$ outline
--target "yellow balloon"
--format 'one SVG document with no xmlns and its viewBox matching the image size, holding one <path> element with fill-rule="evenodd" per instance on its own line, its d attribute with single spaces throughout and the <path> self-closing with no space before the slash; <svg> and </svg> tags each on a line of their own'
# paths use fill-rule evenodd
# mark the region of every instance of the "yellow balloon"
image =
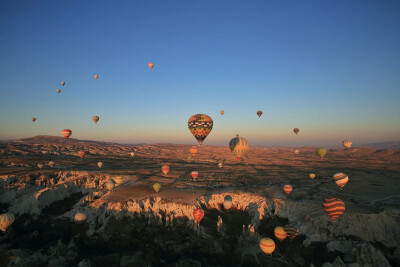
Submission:
<svg viewBox="0 0 400 267">
<path fill-rule="evenodd" d="M 122 176 L 118 176 L 114 178 L 114 180 L 117 186 L 118 185 L 119 185 L 123 183 L 124 179 Z"/>
<path fill-rule="evenodd" d="M 276 228 L 275 226 L 274 233 L 276 237 L 279 241 L 283 241 L 287 237 L 287 233 L 286 232 L 282 226 L 277 226 Z"/>
<path fill-rule="evenodd" d="M 153 188 L 156 192 L 157 194 L 161 188 L 161 184 L 159 183 L 155 183 L 153 186 Z"/>
<path fill-rule="evenodd" d="M 260 245 L 260 247 L 263 252 L 268 255 L 272 254 L 272 253 L 275 249 L 275 243 L 272 239 L 268 238 L 262 238 L 259 245 Z"/>
<path fill-rule="evenodd" d="M 313 179 L 317 176 L 313 173 L 310 173 L 309 176 L 312 180 Z"/>
</svg>

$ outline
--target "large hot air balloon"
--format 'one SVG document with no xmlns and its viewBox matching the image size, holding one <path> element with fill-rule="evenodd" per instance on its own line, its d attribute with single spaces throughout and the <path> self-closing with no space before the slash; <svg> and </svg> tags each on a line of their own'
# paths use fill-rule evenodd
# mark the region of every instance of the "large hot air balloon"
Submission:
<svg viewBox="0 0 400 267">
<path fill-rule="evenodd" d="M 239 135 L 236 135 L 236 137 L 230 140 L 229 145 L 231 152 L 235 154 L 238 160 L 241 160 L 241 157 L 246 153 L 249 148 L 248 143 L 246 139 L 242 137 L 239 137 Z"/>
<path fill-rule="evenodd" d="M 37 165 L 39 169 L 42 169 L 44 165 L 43 163 L 38 163 Z"/>
<path fill-rule="evenodd" d="M 99 116 L 93 116 L 92 118 L 95 124 L 96 123 L 99 121 Z"/>
<path fill-rule="evenodd" d="M 325 148 L 317 148 L 316 152 L 318 156 L 322 159 L 323 159 L 323 158 L 327 152 L 327 149 Z"/>
<path fill-rule="evenodd" d="M 115 185 L 113 181 L 108 181 L 105 185 L 108 190 L 111 191 L 114 187 Z"/>
<path fill-rule="evenodd" d="M 62 90 L 58 89 L 55 91 L 59 94 L 61 91 Z"/>
<path fill-rule="evenodd" d="M 47 164 L 52 168 L 55 166 L 55 162 L 53 161 L 51 161 Z"/>
<path fill-rule="evenodd" d="M 208 115 L 202 114 L 198 114 L 191 116 L 188 121 L 188 127 L 190 131 L 197 140 L 201 146 L 202 143 L 211 131 L 213 127 L 213 121 Z"/>
<path fill-rule="evenodd" d="M 345 148 L 347 149 L 351 148 L 352 144 L 352 141 L 348 140 L 344 140 L 342 143 Z"/>
<path fill-rule="evenodd" d="M 198 172 L 197 171 L 193 171 L 192 170 L 191 175 L 194 180 L 196 180 L 198 176 Z"/>
<path fill-rule="evenodd" d="M 293 130 L 296 135 L 298 134 L 299 130 L 299 128 L 294 128 L 294 130 Z"/>
<path fill-rule="evenodd" d="M 288 196 L 292 191 L 293 190 L 291 185 L 284 185 L 283 189 Z"/>
<path fill-rule="evenodd" d="M 31 118 L 32 122 L 35 122 L 36 120 L 36 118 Z"/>
<path fill-rule="evenodd" d="M 199 224 L 200 222 L 204 216 L 204 211 L 200 208 L 198 208 L 193 211 L 193 215 L 195 219 Z"/>
<path fill-rule="evenodd" d="M 102 168 L 103 164 L 103 162 L 98 162 L 97 164 L 99 168 Z"/>
<path fill-rule="evenodd" d="M 0 230 L 4 232 L 5 232 L 10 225 L 15 221 L 15 218 L 13 214 L 9 213 L 5 213 L 0 215 Z"/>
<path fill-rule="evenodd" d="M 163 165 L 161 169 L 165 176 L 166 175 L 167 175 L 170 169 L 168 165 Z"/>
<path fill-rule="evenodd" d="M 224 115 L 224 110 L 221 110 L 220 113 L 222 115 Z"/>
<path fill-rule="evenodd" d="M 83 222 L 87 220 L 87 216 L 86 214 L 82 212 L 79 212 L 75 214 L 74 219 L 77 222 Z"/>
<path fill-rule="evenodd" d="M 346 174 L 342 173 L 337 173 L 333 175 L 333 179 L 336 184 L 338 185 L 341 190 L 342 190 L 344 186 L 348 183 L 349 179 L 349 178 Z"/>
<path fill-rule="evenodd" d="M 313 179 L 317 176 L 313 173 L 310 173 L 309 175 L 310 179 Z"/>
<path fill-rule="evenodd" d="M 62 134 L 67 140 L 69 138 L 72 133 L 72 131 L 68 129 L 64 129 L 63 131 L 62 129 Z"/>
<path fill-rule="evenodd" d="M 157 194 L 161 188 L 161 184 L 160 183 L 156 183 L 154 184 L 153 185 L 153 189 L 154 189 Z"/>
<path fill-rule="evenodd" d="M 197 146 L 193 146 L 190 148 L 190 152 L 192 156 L 196 156 L 196 154 L 197 154 L 199 149 L 198 148 Z"/>
<path fill-rule="evenodd" d="M 260 118 L 261 116 L 263 113 L 263 112 L 259 110 L 258 112 L 257 110 L 257 114 Z"/>
<path fill-rule="evenodd" d="M 262 238 L 259 244 L 262 251 L 267 255 L 268 255 L 272 254 L 275 249 L 275 243 L 272 239 L 268 238 Z"/>
<path fill-rule="evenodd" d="M 82 159 L 86 156 L 86 152 L 82 150 L 81 150 L 79 151 L 78 152 L 78 156 Z"/>
<path fill-rule="evenodd" d="M 230 195 L 226 195 L 224 198 L 224 202 L 223 203 L 224 209 L 229 210 L 232 206 L 233 205 L 232 201 L 232 197 Z"/>
<path fill-rule="evenodd" d="M 97 79 L 98 79 L 98 75 L 94 75 L 94 78 Z"/>
<path fill-rule="evenodd" d="M 345 210 L 345 203 L 339 199 L 337 198 L 327 198 L 322 202 L 323 208 L 331 218 L 333 222 L 341 215 L 342 215 Z"/>
<path fill-rule="evenodd" d="M 286 232 L 282 226 L 277 226 L 276 228 L 275 226 L 274 233 L 276 237 L 279 241 L 283 241 L 287 237 L 287 233 Z"/>
<path fill-rule="evenodd" d="M 286 227 L 284 227 L 284 231 L 288 234 L 287 235 L 291 240 L 295 238 L 298 234 L 299 230 L 297 228 L 290 226 Z"/>
<path fill-rule="evenodd" d="M 149 68 L 152 69 L 154 66 L 154 64 L 150 62 L 151 63 L 148 63 Z"/>
<path fill-rule="evenodd" d="M 64 86 L 65 84 L 64 80 L 63 82 L 62 80 L 61 85 Z"/>
</svg>

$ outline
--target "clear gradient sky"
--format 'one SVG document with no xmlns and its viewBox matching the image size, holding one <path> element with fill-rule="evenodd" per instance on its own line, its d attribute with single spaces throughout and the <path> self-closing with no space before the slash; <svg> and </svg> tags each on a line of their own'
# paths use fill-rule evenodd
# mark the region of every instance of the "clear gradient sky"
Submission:
<svg viewBox="0 0 400 267">
<path fill-rule="evenodd" d="M 343 139 L 352 139 L 354 144 L 400 140 L 400 1 L 347 1 L 214 1 L 98 1 L 20 1 L 2 0 L 0 4 L 0 139 L 15 139 L 43 134 L 61 136 L 61 130 L 68 128 L 72 130 L 72 138 L 133 143 L 150 143 L 167 142 L 193 144 L 197 143 L 187 128 L 187 121 L 191 115 L 198 113 L 208 114 L 214 121 L 214 128 L 203 144 L 226 145 L 236 133 L 247 138 L 251 146 L 338 146 Z M 92 120 L 93 114 L 101 117 L 96 125 Z M 296 136 L 291 130 L 297 126 L 301 132 Z M 257 109 L 265 112 L 260 119 L 256 114 Z M 150 62 L 155 64 L 153 71 L 146 66 Z M 225 110 L 225 116 L 218 115 L 221 109 Z M 94 74 L 100 75 L 98 81 L 93 78 Z M 37 121 L 33 124 L 30 117 L 36 117 Z M 64 87 L 60 85 L 61 80 L 67 82 Z M 63 91 L 59 94 L 55 93 L 57 88 Z"/>
</svg>

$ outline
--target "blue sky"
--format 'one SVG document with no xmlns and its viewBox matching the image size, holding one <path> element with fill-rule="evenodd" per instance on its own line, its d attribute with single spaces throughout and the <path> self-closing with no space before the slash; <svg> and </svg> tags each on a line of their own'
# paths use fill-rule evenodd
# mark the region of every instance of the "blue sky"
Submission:
<svg viewBox="0 0 400 267">
<path fill-rule="evenodd" d="M 192 114 L 206 113 L 214 119 L 214 127 L 204 144 L 225 145 L 238 133 L 249 140 L 250 145 L 291 146 L 337 146 L 344 139 L 352 139 L 354 144 L 361 143 L 400 140 L 400 1 L 0 1 L 0 139 L 28 137 L 40 134 L 60 135 L 63 128 L 71 128 L 73 138 L 135 143 L 169 142 L 195 144 L 196 141 L 187 128 L 187 121 Z M 101 117 L 96 125 L 92 121 L 93 114 Z M 296 136 L 291 130 L 297 126 L 301 132 Z M 260 119 L 256 114 L 257 109 L 265 112 Z M 156 64 L 151 71 L 146 64 L 150 62 Z M 218 115 L 221 109 L 225 110 L 225 116 Z M 37 117 L 35 124 L 30 121 L 31 117 Z M 98 81 L 92 77 L 96 74 L 100 75 Z M 57 88 L 63 91 L 59 94 L 55 93 Z"/>
</svg>

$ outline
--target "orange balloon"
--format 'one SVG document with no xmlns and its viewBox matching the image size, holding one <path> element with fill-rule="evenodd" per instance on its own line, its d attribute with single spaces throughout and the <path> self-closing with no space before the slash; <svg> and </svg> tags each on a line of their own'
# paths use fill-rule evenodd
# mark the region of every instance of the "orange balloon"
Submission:
<svg viewBox="0 0 400 267">
<path fill-rule="evenodd" d="M 167 174 L 169 171 L 170 170 L 168 165 L 163 165 L 161 169 L 165 176 L 166 174 L 167 176 Z"/>
<path fill-rule="evenodd" d="M 63 131 L 62 129 L 62 134 L 67 140 L 69 138 L 72 133 L 72 131 L 68 129 L 64 129 Z"/>
<path fill-rule="evenodd" d="M 204 211 L 202 209 L 198 208 L 194 210 L 193 213 L 195 219 L 199 224 L 200 222 L 204 216 Z"/>
<path fill-rule="evenodd" d="M 152 69 L 154 65 L 154 64 L 150 62 L 151 63 L 148 63 L 149 68 Z"/>
<path fill-rule="evenodd" d="M 288 196 L 292 191 L 292 186 L 290 185 L 284 185 L 283 189 Z"/>
</svg>

